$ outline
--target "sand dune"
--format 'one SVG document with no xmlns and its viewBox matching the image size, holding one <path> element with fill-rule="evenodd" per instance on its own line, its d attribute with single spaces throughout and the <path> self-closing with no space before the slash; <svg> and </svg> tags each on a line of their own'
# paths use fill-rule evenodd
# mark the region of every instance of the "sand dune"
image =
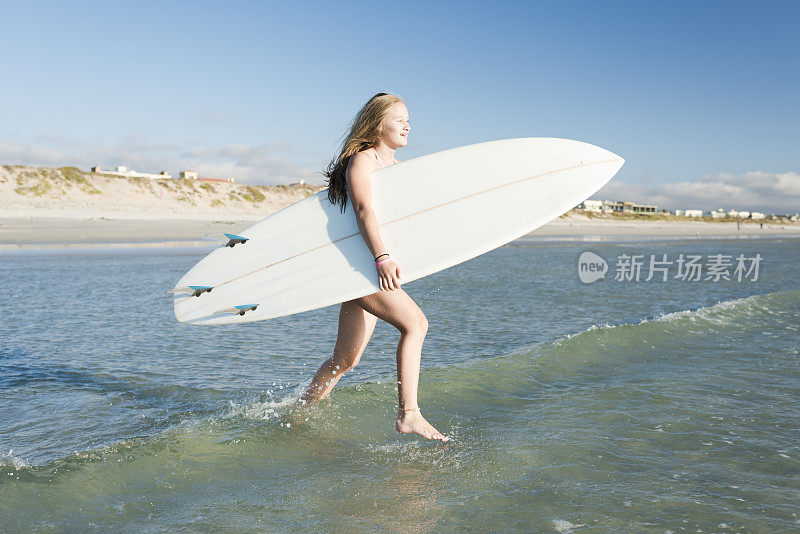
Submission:
<svg viewBox="0 0 800 534">
<path fill-rule="evenodd" d="M 259 218 L 319 191 L 323 187 L 303 185 L 256 186 L 244 184 L 220 182 L 204 182 L 186 179 L 159 179 L 123 177 L 85 172 L 73 167 L 64 167 L 56 169 L 19 166 L 1 166 L 0 171 L 0 216 L 4 217 L 111 218 L 153 219 L 158 218 L 208 219 L 220 216 L 249 217 Z"/>
</svg>

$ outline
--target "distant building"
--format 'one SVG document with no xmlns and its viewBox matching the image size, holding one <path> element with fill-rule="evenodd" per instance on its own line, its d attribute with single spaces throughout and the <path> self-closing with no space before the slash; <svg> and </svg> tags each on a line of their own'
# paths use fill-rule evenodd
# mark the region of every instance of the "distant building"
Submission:
<svg viewBox="0 0 800 534">
<path fill-rule="evenodd" d="M 602 202 L 603 211 L 609 211 L 621 213 L 644 214 L 655 214 L 657 210 L 657 205 L 649 205 L 639 204 L 629 201 L 606 201 L 608 200 Z"/>
<path fill-rule="evenodd" d="M 733 218 L 750 218 L 751 216 L 751 212 L 747 211 L 743 211 L 733 210 L 734 209 L 727 211 L 727 216 Z"/>
<path fill-rule="evenodd" d="M 687 209 L 685 210 L 684 211 L 684 216 L 689 217 L 703 217 L 703 210 L 697 209 Z"/>
<path fill-rule="evenodd" d="M 578 208 L 586 211 L 597 212 L 603 212 L 603 201 L 599 200 L 586 200 L 579 204 Z"/>
<path fill-rule="evenodd" d="M 134 177 L 156 179 L 168 179 L 173 177 L 164 170 L 157 174 L 155 173 L 145 173 L 137 172 L 124 166 L 117 166 L 115 171 L 106 171 L 102 170 L 97 166 L 93 166 L 90 170 L 94 173 L 100 173 L 110 175 L 129 177 Z"/>
<path fill-rule="evenodd" d="M 711 217 L 714 218 L 723 218 L 727 217 L 727 215 L 723 209 L 718 209 L 710 212 Z"/>
<path fill-rule="evenodd" d="M 759 212 L 751 212 L 751 216 L 750 214 L 751 219 L 756 219 L 756 220 L 760 219 L 764 219 L 766 218 L 766 214 Z"/>
<path fill-rule="evenodd" d="M 196 180 L 198 177 L 198 172 L 196 171 L 180 171 L 179 176 L 180 179 L 191 179 Z"/>
</svg>

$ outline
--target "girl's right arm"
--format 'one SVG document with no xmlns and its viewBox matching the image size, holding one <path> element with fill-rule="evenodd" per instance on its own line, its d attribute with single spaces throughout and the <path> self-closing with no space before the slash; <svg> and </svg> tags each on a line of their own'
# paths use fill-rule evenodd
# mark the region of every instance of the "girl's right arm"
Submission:
<svg viewBox="0 0 800 534">
<path fill-rule="evenodd" d="M 377 168 L 376 163 L 364 153 L 357 153 L 351 157 L 345 176 L 349 195 L 360 232 L 367 246 L 374 258 L 378 256 L 389 252 L 384 245 L 379 232 L 378 220 L 372 208 L 372 189 L 371 172 Z M 401 269 L 391 259 L 376 266 L 379 277 L 379 285 L 381 290 L 400 289 Z"/>
</svg>

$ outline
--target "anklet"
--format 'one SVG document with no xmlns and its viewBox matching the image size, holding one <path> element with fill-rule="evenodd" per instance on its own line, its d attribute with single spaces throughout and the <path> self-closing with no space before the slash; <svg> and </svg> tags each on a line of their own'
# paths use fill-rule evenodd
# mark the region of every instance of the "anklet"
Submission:
<svg viewBox="0 0 800 534">
<path fill-rule="evenodd" d="M 404 412 L 420 412 L 419 406 L 415 408 L 411 409 L 403 409 Z"/>
</svg>

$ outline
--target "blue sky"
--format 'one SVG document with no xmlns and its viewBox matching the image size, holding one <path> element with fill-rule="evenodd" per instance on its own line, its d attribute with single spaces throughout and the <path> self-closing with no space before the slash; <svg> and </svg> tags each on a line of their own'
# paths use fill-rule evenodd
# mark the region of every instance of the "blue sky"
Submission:
<svg viewBox="0 0 800 534">
<path fill-rule="evenodd" d="M 456 146 L 497 139 L 534 136 L 574 138 L 609 149 L 628 160 L 623 170 L 595 198 L 627 199 L 672 208 L 736 208 L 795 213 L 800 210 L 800 2 L 280 2 L 193 2 L 5 2 L 0 42 L 0 162 L 4 164 L 99 166 L 125 165 L 140 171 L 195 169 L 208 176 L 232 176 L 249 183 L 323 182 L 319 172 L 332 156 L 356 110 L 375 92 L 388 90 L 405 98 L 413 126 L 408 145 L 397 157 L 405 159 Z"/>
</svg>

